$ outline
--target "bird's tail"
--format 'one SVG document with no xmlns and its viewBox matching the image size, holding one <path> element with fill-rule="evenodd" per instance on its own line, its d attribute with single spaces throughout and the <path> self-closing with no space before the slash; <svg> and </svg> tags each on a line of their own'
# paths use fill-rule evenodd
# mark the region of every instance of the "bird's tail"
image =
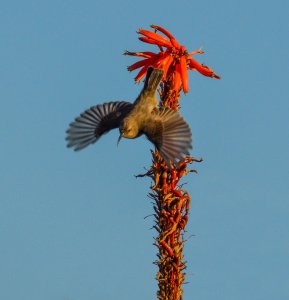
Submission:
<svg viewBox="0 0 289 300">
<path fill-rule="evenodd" d="M 145 92 L 152 93 L 154 94 L 156 91 L 162 79 L 163 75 L 163 70 L 159 69 L 156 69 L 152 67 L 149 67 L 147 71 L 147 73 L 144 85 L 143 91 Z"/>
</svg>

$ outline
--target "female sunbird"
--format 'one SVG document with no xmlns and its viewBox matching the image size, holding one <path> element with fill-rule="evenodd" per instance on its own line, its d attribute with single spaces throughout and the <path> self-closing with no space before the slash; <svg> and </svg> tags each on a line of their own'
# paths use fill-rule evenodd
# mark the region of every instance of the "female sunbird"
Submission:
<svg viewBox="0 0 289 300">
<path fill-rule="evenodd" d="M 90 144 L 94 143 L 104 134 L 115 128 L 119 128 L 120 134 L 118 143 L 122 137 L 132 139 L 136 138 L 144 134 L 155 146 L 169 165 L 171 160 L 175 164 L 189 155 L 188 149 L 192 148 L 192 136 L 190 128 L 181 115 L 177 111 L 164 107 L 159 108 L 156 93 L 159 84 L 163 76 L 163 70 L 151 68 L 148 69 L 143 89 L 133 104 L 123 101 L 105 103 L 96 105 L 85 111 L 71 123 L 67 132 L 67 146 L 74 148 L 75 151 L 83 149 Z"/>
</svg>

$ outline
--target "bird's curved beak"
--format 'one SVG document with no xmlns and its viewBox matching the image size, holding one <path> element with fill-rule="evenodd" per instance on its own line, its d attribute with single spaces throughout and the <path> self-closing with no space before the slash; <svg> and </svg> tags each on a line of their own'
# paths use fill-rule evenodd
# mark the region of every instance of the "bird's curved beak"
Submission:
<svg viewBox="0 0 289 300">
<path fill-rule="evenodd" d="M 121 132 L 117 142 L 117 146 L 118 146 L 120 141 L 122 137 L 122 133 Z"/>
</svg>

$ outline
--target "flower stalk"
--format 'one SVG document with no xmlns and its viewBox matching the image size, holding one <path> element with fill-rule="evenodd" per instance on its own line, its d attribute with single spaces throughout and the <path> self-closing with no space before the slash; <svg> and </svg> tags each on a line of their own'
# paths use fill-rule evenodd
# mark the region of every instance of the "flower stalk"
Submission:
<svg viewBox="0 0 289 300">
<path fill-rule="evenodd" d="M 154 229 L 158 232 L 154 244 L 158 249 L 158 260 L 154 262 L 158 267 L 158 271 L 156 277 L 158 281 L 158 287 L 157 298 L 160 300 L 181 300 L 183 297 L 183 292 L 182 285 L 185 281 L 185 275 L 186 264 L 183 253 L 185 242 L 184 234 L 189 215 L 190 205 L 190 195 L 182 186 L 179 182 L 185 176 L 189 173 L 198 171 L 187 168 L 190 164 L 203 161 L 192 157 L 187 157 L 177 165 L 171 164 L 169 167 L 157 150 L 152 151 L 152 165 L 149 171 L 145 174 L 138 176 L 147 176 L 151 178 L 153 182 L 149 196 L 153 201 L 153 205 L 155 221 Z M 195 50 L 189 53 L 166 29 L 156 25 L 150 25 L 155 31 L 139 29 L 138 34 L 140 35 L 139 40 L 146 43 L 156 45 L 159 50 L 157 53 L 151 52 L 131 52 L 127 51 L 123 54 L 144 58 L 128 67 L 129 72 L 140 68 L 140 70 L 134 80 L 138 82 L 144 77 L 149 66 L 156 68 L 163 69 L 164 73 L 159 92 L 160 96 L 160 106 L 164 106 L 174 110 L 179 110 L 179 102 L 182 90 L 185 94 L 189 91 L 188 70 L 195 70 L 205 76 L 220 79 L 221 77 L 215 73 L 211 68 L 205 65 L 198 63 L 192 56 L 205 53 L 202 49 Z"/>
</svg>

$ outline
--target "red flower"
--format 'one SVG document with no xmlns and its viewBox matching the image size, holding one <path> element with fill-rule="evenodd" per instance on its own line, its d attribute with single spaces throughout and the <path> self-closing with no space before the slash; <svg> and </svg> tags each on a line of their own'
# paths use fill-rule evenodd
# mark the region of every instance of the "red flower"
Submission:
<svg viewBox="0 0 289 300">
<path fill-rule="evenodd" d="M 154 32 L 143 29 L 139 29 L 138 33 L 140 34 L 139 40 L 140 40 L 146 43 L 157 45 L 161 51 L 157 53 L 149 52 L 131 52 L 127 51 L 123 54 L 141 57 L 145 58 L 128 67 L 129 72 L 139 68 L 141 69 L 135 78 L 135 81 L 139 82 L 144 76 L 149 66 L 162 69 L 164 70 L 164 76 L 163 81 L 166 81 L 170 77 L 173 83 L 173 89 L 178 93 L 182 88 L 185 93 L 189 92 L 188 79 L 188 70 L 196 70 L 203 75 L 214 78 L 221 79 L 221 77 L 214 73 L 214 71 L 209 67 L 199 63 L 191 57 L 196 54 L 204 54 L 203 50 L 199 49 L 190 53 L 186 50 L 185 46 L 180 45 L 178 41 L 165 29 L 156 25 L 152 25 L 150 26 L 156 30 Z M 158 34 L 157 31 L 161 32 L 163 35 Z"/>
</svg>

